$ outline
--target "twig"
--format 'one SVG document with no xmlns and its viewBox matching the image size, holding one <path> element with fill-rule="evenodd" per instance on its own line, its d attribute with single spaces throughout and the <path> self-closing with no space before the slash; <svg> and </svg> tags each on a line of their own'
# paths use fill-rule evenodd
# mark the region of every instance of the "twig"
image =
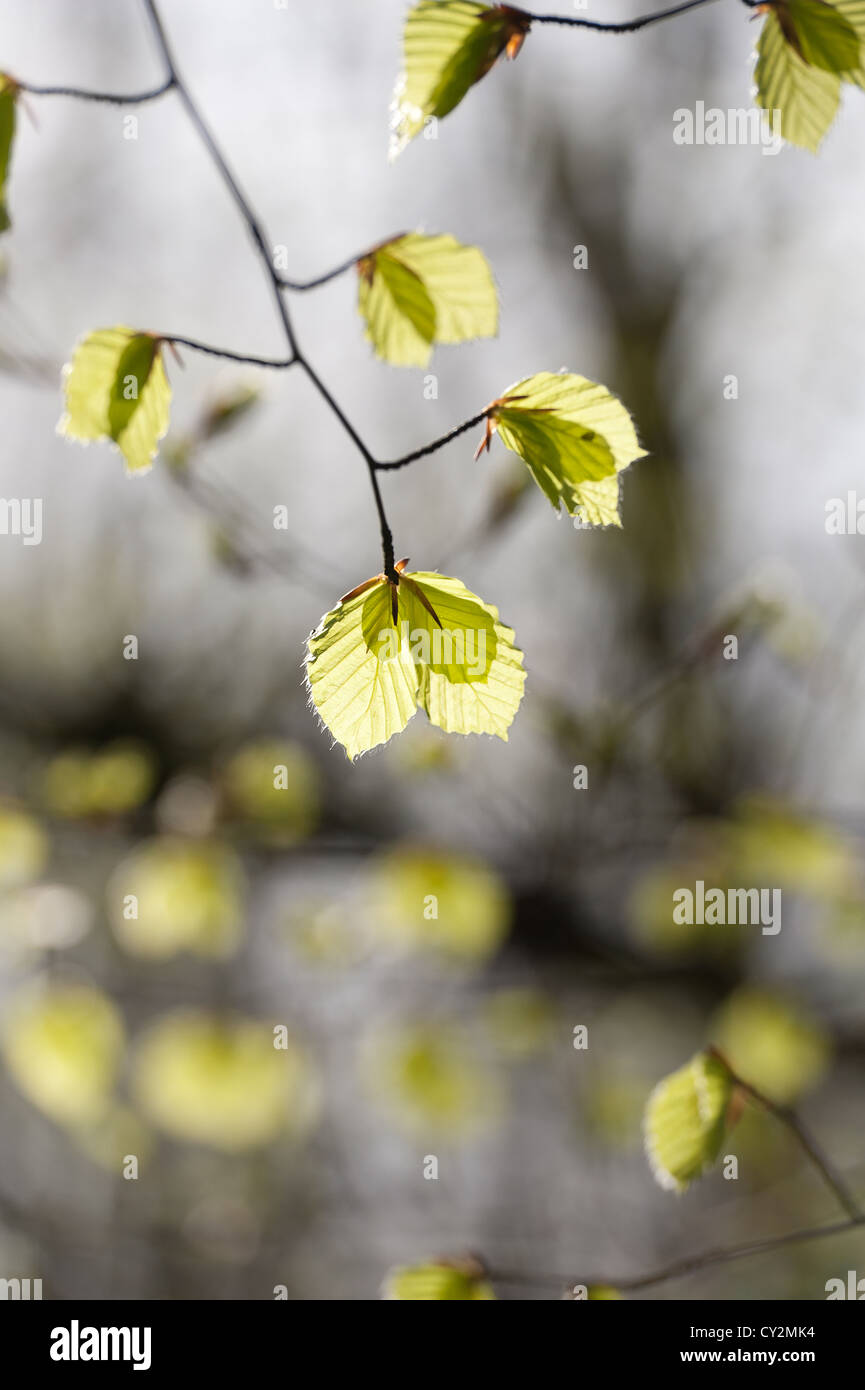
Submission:
<svg viewBox="0 0 865 1390">
<path fill-rule="evenodd" d="M 559 15 L 536 15 L 526 11 L 526 15 L 533 24 L 545 24 L 584 28 L 598 32 L 621 33 L 635 32 L 656 22 L 662 21 L 709 3 L 711 0 L 686 0 L 684 3 L 628 21 L 610 23 Z"/>
</svg>

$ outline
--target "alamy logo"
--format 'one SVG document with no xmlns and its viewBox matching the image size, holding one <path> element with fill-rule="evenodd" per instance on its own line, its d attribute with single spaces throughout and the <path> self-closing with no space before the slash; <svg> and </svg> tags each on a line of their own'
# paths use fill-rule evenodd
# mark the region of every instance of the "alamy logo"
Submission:
<svg viewBox="0 0 865 1390">
<path fill-rule="evenodd" d="M 42 1279 L 18 1278 L 1 1278 L 0 1283 L 0 1300 L 26 1301 L 42 1299 Z"/>
<path fill-rule="evenodd" d="M 409 621 L 402 620 L 399 635 L 393 627 L 378 632 L 378 659 L 383 662 L 395 660 L 404 650 L 408 652 L 416 663 L 435 666 L 462 666 L 469 676 L 482 676 L 487 669 L 486 652 L 486 632 L 482 629 L 451 629 L 434 627 L 431 634 L 425 627 L 411 631 Z"/>
<path fill-rule="evenodd" d="M 57 1361 L 132 1361 L 134 1370 L 148 1370 L 151 1365 L 151 1328 L 146 1328 L 80 1326 L 78 1320 L 73 1319 L 69 1327 L 57 1326 L 51 1332 L 50 1358 Z"/>
<path fill-rule="evenodd" d="M 844 1280 L 840 1278 L 829 1279 L 824 1286 L 827 1294 L 827 1300 L 850 1300 L 865 1301 L 865 1278 L 858 1279 L 856 1270 L 848 1270 L 846 1284 Z"/>
<path fill-rule="evenodd" d="M 0 535 L 12 535 L 21 537 L 24 545 L 40 545 L 42 538 L 42 516 L 43 500 L 39 498 L 14 498 L 10 499 L 0 498 Z"/>
<path fill-rule="evenodd" d="M 761 108 L 707 109 L 703 101 L 698 101 L 693 111 L 687 108 L 679 108 L 673 114 L 673 141 L 679 145 L 761 145 L 763 155 L 776 155 L 783 143 L 781 128 L 782 114 L 780 110 L 765 111 Z"/>
<path fill-rule="evenodd" d="M 846 499 L 838 498 L 829 499 L 825 505 L 825 530 L 829 535 L 865 534 L 865 498 L 859 499 L 856 491 L 847 491 Z"/>
<path fill-rule="evenodd" d="M 775 935 L 781 930 L 781 889 L 710 888 L 706 891 L 704 881 L 698 879 L 694 889 L 680 888 L 673 892 L 673 921 L 678 925 L 761 925 L 763 935 Z"/>
</svg>

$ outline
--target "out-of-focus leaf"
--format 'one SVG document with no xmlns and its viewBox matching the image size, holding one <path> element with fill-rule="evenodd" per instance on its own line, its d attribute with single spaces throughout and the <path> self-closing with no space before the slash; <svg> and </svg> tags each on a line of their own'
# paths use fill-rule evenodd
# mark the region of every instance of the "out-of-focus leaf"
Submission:
<svg viewBox="0 0 865 1390">
<path fill-rule="evenodd" d="M 488 1127 L 498 1116 L 502 1103 L 501 1091 L 495 1076 L 477 1057 L 457 1025 L 440 1023 L 415 1023 L 381 1031 L 372 1037 L 366 1058 L 366 1070 L 370 1086 L 401 1127 L 425 1139 L 432 1134 L 462 1138 Z"/>
<path fill-rule="evenodd" d="M 261 401 L 261 390 L 253 384 L 239 384 L 223 392 L 207 408 L 202 418 L 198 440 L 204 442 L 220 435 L 244 418 Z"/>
<path fill-rule="evenodd" d="M 145 1114 L 159 1127 L 181 1141 L 204 1144 L 227 1152 L 239 1152 L 264 1145 L 281 1133 L 305 1134 L 315 1119 L 317 1100 L 315 1081 L 306 1054 L 291 1039 L 285 1048 L 274 1047 L 274 1034 L 266 1024 L 250 1019 L 228 1020 L 193 1010 L 182 1010 L 163 1017 L 140 1039 L 135 1050 L 133 1074 L 134 1093 Z"/>
<path fill-rule="evenodd" d="M 0 890 L 17 887 L 34 879 L 41 873 L 48 859 L 49 849 L 48 839 L 38 822 L 31 816 L 11 806 L 0 805 Z"/>
<path fill-rule="evenodd" d="M 319 794 L 315 766 L 300 744 L 275 738 L 260 739 L 241 748 L 229 759 L 220 777 L 229 815 L 242 821 L 280 843 L 292 842 L 305 837 L 314 829 L 318 814 Z"/>
<path fill-rule="evenodd" d="M 42 798 L 47 809 L 57 815 L 74 818 L 122 815 L 133 811 L 145 802 L 154 786 L 156 773 L 153 757 L 144 744 L 132 741 L 117 741 L 95 752 L 84 749 L 69 749 L 51 759 L 43 771 L 41 784 Z"/>
<path fill-rule="evenodd" d="M 729 831 L 730 841 L 729 853 L 740 883 L 776 883 L 814 897 L 835 899 L 842 893 L 854 891 L 861 883 L 857 858 L 848 840 L 834 828 L 800 814 L 793 808 L 767 798 L 751 798 L 740 803 Z"/>
<path fill-rule="evenodd" d="M 806 1011 L 761 989 L 742 987 L 729 997 L 718 1014 L 713 1031 L 713 1039 L 736 1073 L 762 1091 L 777 1104 L 788 1104 L 814 1086 L 824 1075 L 831 1058 L 831 1047 L 828 1035 Z"/>
<path fill-rule="evenodd" d="M 83 442 L 102 439 L 112 439 L 124 456 L 129 474 L 149 471 L 169 423 L 170 388 L 163 365 L 161 341 L 154 335 L 119 326 L 94 331 L 77 344 L 71 363 L 64 368 L 66 412 L 59 422 L 58 431 L 68 438 Z"/>
<path fill-rule="evenodd" d="M 733 1088 L 729 1071 L 720 1059 L 708 1052 L 700 1052 L 682 1068 L 658 1083 L 648 1099 L 644 1119 L 644 1139 L 647 1156 L 655 1178 L 662 1187 L 681 1192 L 713 1165 L 723 1141 L 727 1111 Z"/>
<path fill-rule="evenodd" d="M 498 324 L 498 304 L 494 280 L 487 260 L 479 248 L 462 245 L 449 235 L 431 236 L 413 233 L 393 239 L 359 260 L 359 310 L 367 325 L 367 335 L 379 357 L 397 366 L 425 366 L 429 360 L 434 344 L 449 344 L 496 335 Z"/>
<path fill-rule="evenodd" d="M 372 872 L 372 921 L 374 933 L 383 941 L 410 950 L 432 949 L 465 961 L 484 959 L 497 949 L 506 934 L 510 915 L 507 891 L 499 877 L 482 862 L 419 848 L 401 847 L 380 856 Z"/>
<path fill-rule="evenodd" d="M 383 1298 L 387 1300 L 412 1301 L 492 1301 L 496 1296 L 482 1269 L 470 1261 L 458 1263 L 431 1262 L 421 1265 L 399 1267 L 389 1272 L 384 1285 Z"/>
<path fill-rule="evenodd" d="M 474 3 L 469 0 L 418 0 L 407 16 L 403 41 L 404 69 L 397 82 L 392 108 L 390 158 L 395 158 L 431 117 L 442 118 L 457 106 L 471 87 L 487 73 L 502 53 L 515 57 L 530 26 L 529 16 L 512 6 Z"/>
<path fill-rule="evenodd" d="M 550 1043 L 554 1032 L 555 1016 L 551 1001 L 539 991 L 529 988 L 512 988 L 495 991 L 484 1003 L 483 1018 L 487 1030 L 498 1052 L 506 1057 L 519 1060 L 536 1055 Z"/>
<path fill-rule="evenodd" d="M 133 955 L 163 960 L 183 950 L 205 957 L 226 958 L 235 951 L 241 939 L 243 922 L 243 876 L 239 861 L 228 847 L 218 842 L 186 840 L 179 837 L 159 837 L 140 846 L 116 869 L 109 887 L 109 908 L 112 927 L 120 944 Z"/>
<path fill-rule="evenodd" d="M 3 1053 L 9 1073 L 29 1101 L 58 1123 L 72 1125 L 95 1123 L 106 1111 L 122 1057 L 125 1033 L 120 1015 L 106 995 L 89 986 L 63 983 L 23 990 L 11 1000 L 3 1031 Z"/>
<path fill-rule="evenodd" d="M 556 511 L 560 508 L 593 524 L 619 524 L 617 474 L 646 453 L 639 445 L 633 421 L 624 406 L 606 388 L 575 374 L 542 372 L 514 384 L 490 408 L 485 445 L 496 432 L 506 446 L 524 460 L 536 482 Z"/>
</svg>

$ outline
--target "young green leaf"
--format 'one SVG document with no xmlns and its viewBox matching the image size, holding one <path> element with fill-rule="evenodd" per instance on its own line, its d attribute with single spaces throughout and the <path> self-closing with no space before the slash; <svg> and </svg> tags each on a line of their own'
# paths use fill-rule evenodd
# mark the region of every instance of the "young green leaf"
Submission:
<svg viewBox="0 0 865 1390">
<path fill-rule="evenodd" d="M 647 1156 L 656 1180 L 663 1188 L 682 1191 L 712 1165 L 720 1149 L 724 1135 L 727 1110 L 734 1087 L 729 1071 L 720 1058 L 712 1052 L 700 1052 L 685 1066 L 660 1082 L 649 1096 L 644 1116 L 644 1137 Z"/>
<path fill-rule="evenodd" d="M 419 705 L 435 725 L 449 732 L 494 734 L 507 742 L 507 732 L 521 700 L 525 681 L 521 654 L 513 644 L 514 632 L 499 622 L 497 610 L 467 590 L 461 581 L 430 572 L 405 573 L 403 566 L 397 586 L 380 574 L 345 597 L 309 638 L 306 668 L 310 699 L 323 722 L 352 759 L 391 738 L 405 727 Z"/>
<path fill-rule="evenodd" d="M 6 202 L 6 186 L 8 178 L 12 147 L 16 125 L 16 107 L 17 89 L 11 79 L 0 73 L 0 232 L 8 230 L 11 225 Z"/>
<path fill-rule="evenodd" d="M 309 637 L 306 670 L 310 698 L 321 719 L 336 740 L 343 745 L 351 760 L 404 730 L 417 708 L 417 674 L 411 656 L 401 650 L 394 660 L 380 660 L 379 635 L 392 624 L 391 587 L 382 575 L 370 587 L 343 598 L 335 609 L 325 615 L 316 631 Z"/>
<path fill-rule="evenodd" d="M 515 58 L 531 25 L 530 15 L 509 5 L 473 3 L 469 0 L 418 0 L 407 16 L 403 39 L 404 69 L 397 83 L 392 106 L 392 128 L 390 158 L 394 159 L 421 129 L 428 118 L 445 116 L 457 106 L 471 87 L 485 75 L 504 51 L 509 58 Z"/>
<path fill-rule="evenodd" d="M 429 360 L 434 343 L 455 343 L 475 338 L 496 336 L 498 324 L 497 294 L 490 266 L 482 252 L 476 247 L 463 246 L 452 237 L 408 234 L 383 244 L 358 262 L 359 282 L 359 309 L 367 325 L 366 335 L 380 358 L 399 366 L 425 366 Z"/>
<path fill-rule="evenodd" d="M 846 71 L 841 79 L 855 84 L 865 89 L 865 0 L 835 0 L 835 7 L 838 11 L 854 28 L 860 41 L 860 60 L 855 69 Z"/>
<path fill-rule="evenodd" d="M 786 141 L 815 153 L 835 117 L 840 97 L 840 76 L 808 64 L 786 39 L 777 13 L 769 12 L 758 39 L 755 75 L 758 105 L 769 113 L 780 112 L 780 133 Z"/>
<path fill-rule="evenodd" d="M 820 0 L 780 0 L 773 7 L 786 40 L 808 65 L 833 73 L 842 74 L 854 70 L 860 62 L 860 39 L 853 24 L 833 5 Z"/>
<path fill-rule="evenodd" d="M 408 585 L 419 587 L 440 621 L 438 629 L 411 587 L 400 595 L 400 611 L 406 613 L 414 643 L 425 629 L 429 637 L 430 660 L 419 663 L 418 703 L 433 724 L 448 732 L 492 734 L 507 741 L 507 733 L 521 701 L 526 678 L 521 653 L 514 644 L 514 631 L 500 623 L 497 609 L 476 597 L 458 580 L 430 572 L 412 574 Z"/>
<path fill-rule="evenodd" d="M 71 363 L 64 368 L 66 411 L 58 426 L 59 432 L 74 440 L 85 441 L 107 438 L 113 440 L 125 457 L 128 473 L 141 473 L 149 469 L 168 426 L 171 391 L 164 370 L 160 339 L 150 334 L 137 332 L 124 326 L 94 331 L 77 345 Z"/>
<path fill-rule="evenodd" d="M 493 1289 L 483 1276 L 483 1271 L 472 1261 L 465 1261 L 458 1264 L 434 1263 L 410 1267 L 399 1267 L 388 1273 L 382 1296 L 387 1300 L 410 1301 L 486 1301 L 495 1300 Z"/>
<path fill-rule="evenodd" d="M 492 434 L 497 432 L 503 443 L 525 461 L 535 481 L 557 511 L 562 504 L 568 512 L 594 524 L 619 524 L 617 473 L 645 454 L 638 441 L 633 421 L 624 406 L 604 387 L 575 374 L 540 373 L 515 384 L 490 407 L 485 437 L 479 450 L 490 445 Z"/>
</svg>

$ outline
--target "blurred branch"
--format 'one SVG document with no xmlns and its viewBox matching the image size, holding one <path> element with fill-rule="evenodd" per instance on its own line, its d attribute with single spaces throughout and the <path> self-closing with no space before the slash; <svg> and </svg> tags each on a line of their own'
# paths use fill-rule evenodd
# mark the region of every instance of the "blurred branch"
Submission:
<svg viewBox="0 0 865 1390">
<path fill-rule="evenodd" d="M 707 1050 L 722 1062 L 736 1087 L 783 1123 L 789 1130 L 819 1174 L 854 1224 L 865 1224 L 865 1213 L 854 1195 L 842 1178 L 835 1170 L 794 1111 L 773 1101 L 756 1087 L 736 1074 L 722 1055 L 714 1047 Z"/>
</svg>

